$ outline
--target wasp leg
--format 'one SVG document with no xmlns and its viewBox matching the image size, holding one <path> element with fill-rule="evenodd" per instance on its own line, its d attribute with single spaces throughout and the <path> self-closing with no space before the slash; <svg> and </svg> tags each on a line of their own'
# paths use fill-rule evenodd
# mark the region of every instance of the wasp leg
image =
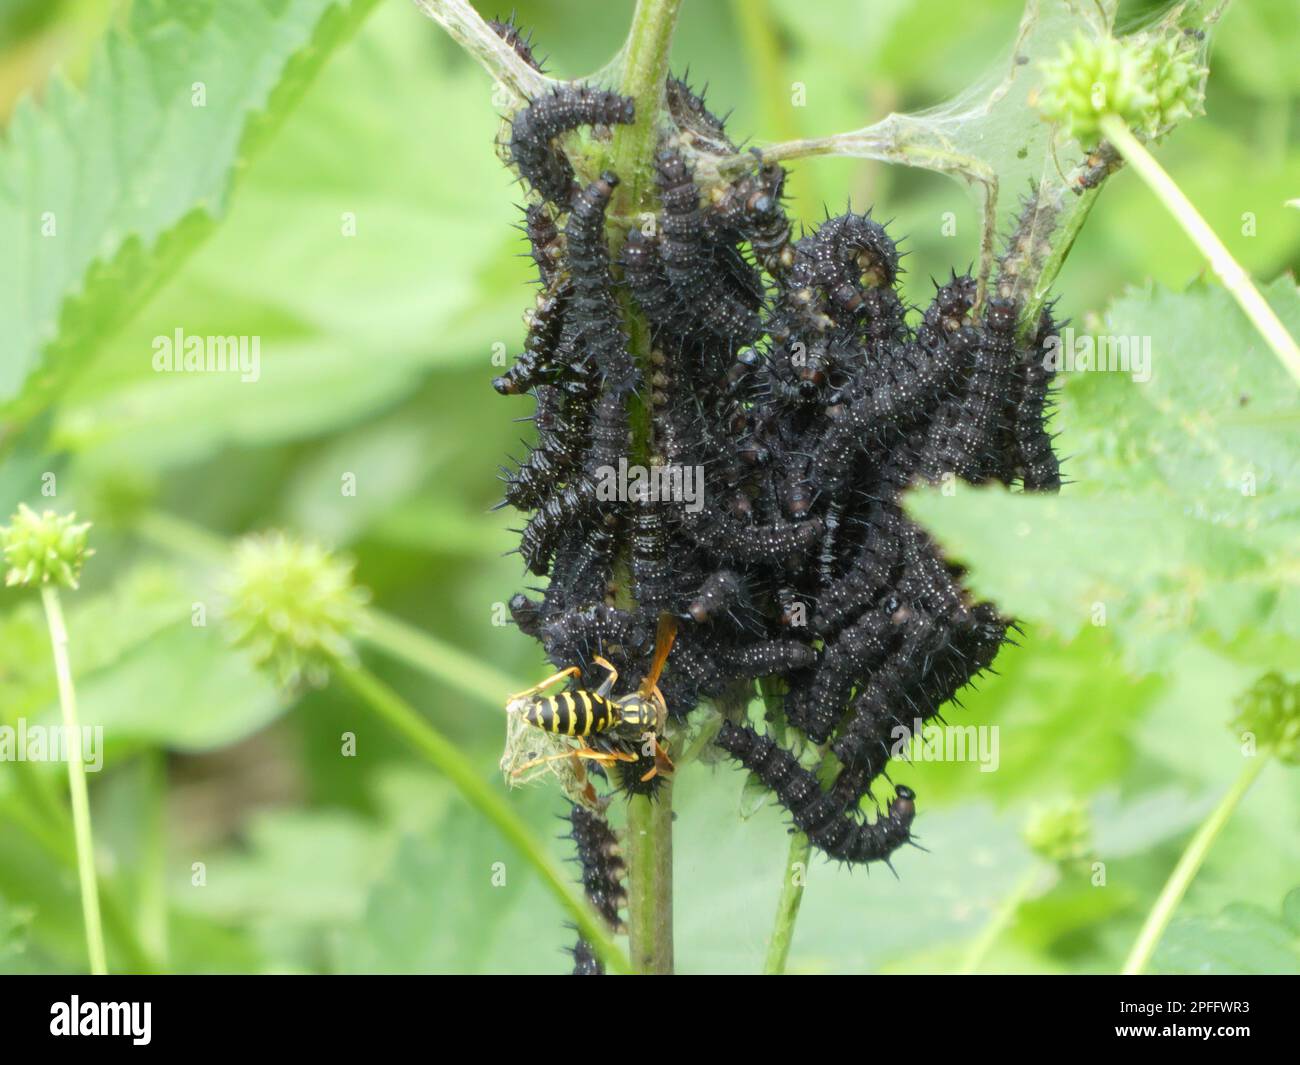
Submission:
<svg viewBox="0 0 1300 1065">
<path fill-rule="evenodd" d="M 635 761 L 637 756 L 623 752 L 602 752 L 587 748 L 581 748 L 576 750 L 559 752 L 536 759 L 518 767 L 512 771 L 512 776 L 517 776 L 528 770 L 544 763 L 568 757 L 572 757 L 580 759 L 584 758 L 604 764 L 608 764 L 617 761 Z"/>
<path fill-rule="evenodd" d="M 643 783 L 662 773 L 669 776 L 674 770 L 674 764 L 668 756 L 666 749 L 666 740 L 662 745 L 656 738 L 655 743 L 655 765 L 640 778 Z"/>
<path fill-rule="evenodd" d="M 595 693 L 602 697 L 608 697 L 619 676 L 617 669 L 604 657 L 597 655 L 592 657 L 592 662 L 607 670 L 608 674 Z"/>
<path fill-rule="evenodd" d="M 508 697 L 507 703 L 522 699 L 529 698 L 555 683 L 572 676 L 581 676 L 581 669 L 577 666 L 571 666 L 552 675 L 541 682 L 528 689 Z"/>
</svg>

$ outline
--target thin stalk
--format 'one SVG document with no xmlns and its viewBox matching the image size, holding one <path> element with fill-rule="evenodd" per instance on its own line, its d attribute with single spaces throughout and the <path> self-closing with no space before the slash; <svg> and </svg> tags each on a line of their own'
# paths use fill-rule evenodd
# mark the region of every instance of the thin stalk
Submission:
<svg viewBox="0 0 1300 1065">
<path fill-rule="evenodd" d="M 68 637 L 57 588 L 46 584 L 41 590 L 52 646 L 65 734 L 67 738 L 68 772 L 81 899 L 89 959 L 92 973 L 96 975 L 107 974 L 107 967 L 94 858 L 94 848 L 82 747 L 82 735 L 77 712 L 75 692 L 68 650 Z"/>
<path fill-rule="evenodd" d="M 1214 271 L 1296 382 L 1300 384 L 1300 347 L 1287 331 L 1244 270 L 1175 182 L 1118 116 L 1110 115 L 1101 119 L 1101 127 L 1108 140 L 1141 177 L 1209 262 Z"/>
<path fill-rule="evenodd" d="M 1261 753 L 1249 759 L 1235 782 L 1189 843 L 1148 916 L 1122 970 L 1123 975 L 1138 975 L 1148 963 L 1157 945 L 1213 844 L 1269 760 L 1269 754 Z"/>
<path fill-rule="evenodd" d="M 609 970 L 626 974 L 632 971 L 626 956 L 615 942 L 610 929 L 571 883 L 551 856 L 537 840 L 529 828 L 496 792 L 480 778 L 461 752 L 392 689 L 361 666 L 337 660 L 333 672 L 357 695 L 360 700 L 406 739 L 451 781 L 465 799 L 494 825 L 541 877 L 543 882 L 576 923 L 582 936 Z"/>
<path fill-rule="evenodd" d="M 1020 328 L 1021 339 L 1033 335 L 1038 328 L 1041 312 L 1048 299 L 1050 291 L 1092 210 L 1104 184 L 1102 182 L 1082 193 L 1063 228 L 1052 239 L 1050 252 L 1043 262 L 1020 314 Z"/>
<path fill-rule="evenodd" d="M 629 942 L 632 962 L 637 973 L 648 975 L 671 975 L 674 967 L 672 904 L 673 889 L 672 862 L 672 783 L 666 780 L 653 799 L 646 796 L 634 796 L 629 803 L 624 850 L 629 872 L 628 876 Z"/>
<path fill-rule="evenodd" d="M 369 645 L 405 662 L 464 694 L 500 710 L 506 693 L 519 690 L 525 686 L 455 647 L 419 630 L 399 619 L 374 609 L 367 609 L 358 635 Z"/>
<path fill-rule="evenodd" d="M 811 851 L 811 843 L 803 832 L 795 832 L 791 837 L 782 889 L 778 902 L 776 918 L 763 969 L 765 975 L 780 975 L 784 973 L 792 941 L 794 929 L 801 904 Z"/>
<path fill-rule="evenodd" d="M 1031 894 L 1041 875 L 1040 870 L 1036 864 L 1017 884 L 1003 902 L 968 950 L 960 970 L 961 975 L 971 975 L 975 973 L 992 947 L 1010 926 L 1020 906 Z"/>
</svg>

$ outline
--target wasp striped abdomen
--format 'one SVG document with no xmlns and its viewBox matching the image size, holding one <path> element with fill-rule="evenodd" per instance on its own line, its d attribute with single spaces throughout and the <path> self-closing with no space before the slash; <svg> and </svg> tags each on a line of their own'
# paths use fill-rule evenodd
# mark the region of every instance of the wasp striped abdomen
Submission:
<svg viewBox="0 0 1300 1065">
<path fill-rule="evenodd" d="M 529 724 L 548 732 L 571 736 L 586 736 L 604 731 L 617 721 L 617 713 L 611 700 L 594 692 L 579 690 L 537 699 L 524 710 L 524 718 Z"/>
</svg>

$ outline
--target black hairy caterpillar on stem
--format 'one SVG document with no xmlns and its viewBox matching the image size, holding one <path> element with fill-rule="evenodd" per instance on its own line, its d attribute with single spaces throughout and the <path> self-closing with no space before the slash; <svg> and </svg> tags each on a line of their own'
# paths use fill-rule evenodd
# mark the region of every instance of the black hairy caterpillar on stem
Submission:
<svg viewBox="0 0 1300 1065">
<path fill-rule="evenodd" d="M 544 199 L 566 210 L 575 191 L 575 179 L 572 165 L 562 150 L 553 143 L 557 137 L 585 126 L 598 125 L 631 124 L 635 119 L 635 103 L 631 98 L 581 85 L 562 85 L 518 111 L 512 119 L 509 152 L 511 161 L 531 187 Z"/>
<path fill-rule="evenodd" d="M 830 857 L 852 864 L 886 861 L 898 848 L 911 839 L 910 828 L 915 815 L 915 794 L 908 788 L 899 786 L 884 815 L 873 822 L 860 821 L 840 807 L 832 795 L 823 791 L 812 772 L 801 765 L 793 755 L 767 736 L 761 736 L 750 727 L 724 722 L 714 742 L 766 785 L 791 815 L 796 828 L 805 833 L 811 842 Z"/>
</svg>

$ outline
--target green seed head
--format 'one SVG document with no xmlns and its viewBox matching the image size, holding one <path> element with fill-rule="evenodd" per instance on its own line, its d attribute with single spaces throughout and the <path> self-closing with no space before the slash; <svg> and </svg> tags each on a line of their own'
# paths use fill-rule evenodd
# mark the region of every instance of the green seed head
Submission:
<svg viewBox="0 0 1300 1065">
<path fill-rule="evenodd" d="M 0 543 L 3 547 L 7 585 L 39 586 L 52 585 L 76 589 L 84 560 L 95 552 L 87 547 L 87 535 L 91 523 L 76 524 L 75 514 L 59 515 L 49 509 L 39 515 L 21 503 L 9 526 L 0 528 Z"/>
<path fill-rule="evenodd" d="M 1024 830 L 1024 838 L 1029 847 L 1040 857 L 1054 864 L 1067 865 L 1086 861 L 1090 853 L 1092 829 L 1090 817 L 1084 805 L 1076 800 L 1066 800 L 1034 810 Z"/>
<path fill-rule="evenodd" d="M 1161 38 L 1148 51 L 1149 76 L 1151 91 L 1155 98 L 1153 113 L 1148 118 L 1148 132 L 1154 135 L 1164 132 L 1180 121 L 1203 113 L 1202 79 L 1207 71 L 1197 61 L 1195 38 L 1185 35 Z"/>
<path fill-rule="evenodd" d="M 1076 138 L 1086 147 L 1093 147 L 1101 138 L 1100 119 L 1114 113 L 1135 129 L 1146 129 L 1151 109 L 1156 105 L 1141 52 L 1130 40 L 1107 37 L 1094 39 L 1079 35 L 1071 42 L 1063 43 L 1060 58 L 1042 63 L 1044 82 L 1038 102 L 1039 111 L 1050 121 L 1058 122 L 1067 136 Z"/>
<path fill-rule="evenodd" d="M 296 540 L 278 532 L 247 537 L 236 545 L 232 573 L 226 589 L 229 596 L 227 616 L 236 631 L 235 645 L 246 647 L 258 665 L 270 669 L 282 685 L 295 688 L 305 683 L 320 686 L 326 682 L 332 661 L 353 657 L 351 638 L 358 628 L 367 594 L 353 584 L 353 562 L 334 555 L 315 543 Z"/>
<path fill-rule="evenodd" d="M 1290 764 L 1300 764 L 1300 683 L 1288 683 L 1279 673 L 1269 673 L 1257 680 L 1236 702 L 1236 712 L 1231 727 L 1239 737 L 1249 733 L 1254 737 L 1257 748 L 1273 750 L 1281 760 Z"/>
</svg>

